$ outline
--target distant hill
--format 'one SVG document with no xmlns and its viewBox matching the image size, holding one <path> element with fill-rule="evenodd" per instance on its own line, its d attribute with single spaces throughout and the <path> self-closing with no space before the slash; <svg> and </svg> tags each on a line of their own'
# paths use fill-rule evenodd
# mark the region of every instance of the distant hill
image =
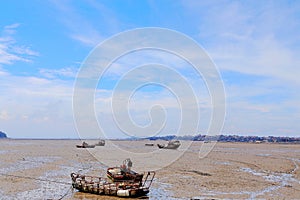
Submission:
<svg viewBox="0 0 300 200">
<path fill-rule="evenodd" d="M 0 138 L 7 138 L 7 136 L 4 132 L 0 131 Z"/>
<path fill-rule="evenodd" d="M 172 140 L 176 139 L 181 140 L 204 141 L 210 142 L 209 141 L 230 142 L 241 142 L 258 143 L 262 143 L 266 142 L 271 143 L 296 143 L 300 144 L 300 137 L 288 137 L 276 136 L 249 136 L 229 135 L 217 135 L 213 136 L 205 135 L 198 135 L 194 136 L 190 135 L 183 136 L 167 135 L 169 136 L 153 137 L 149 137 L 145 139 L 154 140 Z"/>
</svg>

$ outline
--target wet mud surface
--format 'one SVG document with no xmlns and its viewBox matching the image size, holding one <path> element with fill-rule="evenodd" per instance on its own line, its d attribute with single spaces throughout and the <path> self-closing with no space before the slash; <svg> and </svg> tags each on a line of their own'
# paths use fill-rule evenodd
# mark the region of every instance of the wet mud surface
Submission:
<svg viewBox="0 0 300 200">
<path fill-rule="evenodd" d="M 300 197 L 300 174 L 299 170 L 300 160 L 300 145 L 284 144 L 251 144 L 229 143 L 217 143 L 213 150 L 204 158 L 198 158 L 202 143 L 197 141 L 187 148 L 181 147 L 177 150 L 157 150 L 157 146 L 144 146 L 148 141 L 117 141 L 113 143 L 118 145 L 127 151 L 136 153 L 140 150 L 143 154 L 146 160 L 135 160 L 139 157 L 132 156 L 134 170 L 140 172 L 155 169 L 156 175 L 149 193 L 144 199 L 261 199 L 296 199 Z M 106 169 L 108 165 L 118 166 L 130 154 L 123 156 L 111 150 L 109 144 L 103 147 L 97 147 L 91 150 L 78 149 L 74 146 L 81 141 L 69 140 L 6 140 L 0 140 L 0 199 L 117 199 L 119 198 L 81 193 L 71 188 L 70 173 L 74 172 L 96 176 L 106 176 Z M 164 160 L 169 162 L 160 165 L 159 160 Z M 151 156 L 159 158 L 152 161 Z M 170 158 L 174 159 L 169 163 Z M 154 152 L 151 154 L 146 152 Z"/>
</svg>

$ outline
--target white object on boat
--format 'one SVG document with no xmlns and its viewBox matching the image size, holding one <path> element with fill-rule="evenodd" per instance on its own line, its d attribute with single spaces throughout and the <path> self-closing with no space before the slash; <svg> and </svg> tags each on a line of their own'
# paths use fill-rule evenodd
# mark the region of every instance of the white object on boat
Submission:
<svg viewBox="0 0 300 200">
<path fill-rule="evenodd" d="M 117 196 L 127 197 L 130 196 L 129 190 L 118 190 L 117 192 Z"/>
</svg>

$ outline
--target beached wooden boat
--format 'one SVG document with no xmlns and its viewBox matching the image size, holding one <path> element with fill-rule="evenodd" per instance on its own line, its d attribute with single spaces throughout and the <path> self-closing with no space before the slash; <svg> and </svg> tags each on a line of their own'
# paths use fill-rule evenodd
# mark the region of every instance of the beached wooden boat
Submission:
<svg viewBox="0 0 300 200">
<path fill-rule="evenodd" d="M 167 149 L 175 149 L 179 148 L 180 144 L 181 145 L 180 141 L 176 140 L 174 141 L 169 141 L 167 145 L 159 144 L 156 145 L 160 148 Z"/>
<path fill-rule="evenodd" d="M 105 140 L 100 140 L 99 142 L 94 145 L 98 146 L 104 146 L 105 144 Z"/>
<path fill-rule="evenodd" d="M 77 148 L 95 148 L 95 145 L 90 145 L 85 142 L 83 142 L 82 145 L 76 145 Z"/>
<path fill-rule="evenodd" d="M 101 195 L 109 195 L 121 197 L 138 197 L 143 196 L 149 193 L 150 187 L 156 172 L 150 171 L 144 176 L 145 178 L 139 181 L 134 181 L 130 180 L 117 182 L 111 182 L 104 178 L 100 177 L 87 176 L 74 173 L 71 173 L 72 187 L 76 189 L 81 192 L 83 192 Z"/>
</svg>

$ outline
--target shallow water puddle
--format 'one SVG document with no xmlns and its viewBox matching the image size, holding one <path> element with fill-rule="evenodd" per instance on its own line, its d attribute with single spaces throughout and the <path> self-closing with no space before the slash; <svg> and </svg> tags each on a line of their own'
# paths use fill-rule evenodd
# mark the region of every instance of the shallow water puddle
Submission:
<svg viewBox="0 0 300 200">
<path fill-rule="evenodd" d="M 255 199 L 262 195 L 273 192 L 282 188 L 283 187 L 288 187 L 292 185 L 294 183 L 300 184 L 300 182 L 298 179 L 294 178 L 292 174 L 282 173 L 274 173 L 262 171 L 257 171 L 253 169 L 249 168 L 242 168 L 239 170 L 251 174 L 255 176 L 259 176 L 263 178 L 267 181 L 275 184 L 276 185 L 267 186 L 267 187 L 257 191 L 246 191 L 228 192 L 224 192 L 212 190 L 208 190 L 204 189 L 202 192 L 204 196 L 194 197 L 191 199 L 214 199 L 215 196 L 224 195 L 236 196 L 246 195 L 250 199 Z M 294 166 L 296 166 L 294 170 L 299 168 L 297 164 Z"/>
<path fill-rule="evenodd" d="M 268 157 L 273 155 L 271 154 L 255 154 L 258 156 L 263 157 Z"/>
<path fill-rule="evenodd" d="M 241 168 L 242 171 L 250 173 L 256 176 L 260 176 L 264 178 L 266 180 L 270 182 L 277 183 L 278 183 L 282 186 L 285 186 L 291 184 L 295 182 L 300 184 L 300 181 L 297 179 L 295 177 L 294 179 L 292 174 L 282 173 L 269 173 L 262 171 L 263 172 L 258 172 L 250 168 Z"/>
<path fill-rule="evenodd" d="M 300 184 L 300 182 L 298 179 L 294 178 L 292 174 L 282 173 L 268 173 L 264 171 L 259 172 L 250 168 L 241 168 L 241 172 L 242 171 L 253 174 L 253 175 L 262 177 L 267 181 L 272 183 L 276 183 L 277 185 L 270 186 L 265 188 L 260 191 L 255 192 L 251 192 L 250 197 L 251 199 L 255 198 L 260 195 L 264 195 L 265 193 L 269 193 L 273 191 L 277 190 L 283 187 L 291 186 L 293 183 L 297 183 Z"/>
<path fill-rule="evenodd" d="M 214 162 L 214 164 L 221 165 L 232 165 L 232 163 L 230 162 L 225 162 L 218 161 Z"/>
</svg>

